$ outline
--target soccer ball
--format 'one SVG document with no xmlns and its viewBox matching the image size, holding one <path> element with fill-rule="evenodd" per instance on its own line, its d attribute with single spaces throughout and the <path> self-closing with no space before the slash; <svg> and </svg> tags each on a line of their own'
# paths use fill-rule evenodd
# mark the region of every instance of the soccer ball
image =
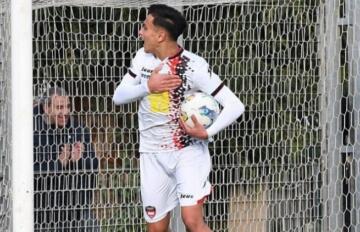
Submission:
<svg viewBox="0 0 360 232">
<path fill-rule="evenodd" d="M 219 106 L 215 99 L 211 96 L 202 92 L 196 92 L 184 96 L 185 98 L 181 105 L 181 117 L 184 122 L 190 127 L 194 127 L 194 124 L 191 118 L 194 114 L 200 124 L 207 128 L 214 122 L 220 112 Z"/>
</svg>

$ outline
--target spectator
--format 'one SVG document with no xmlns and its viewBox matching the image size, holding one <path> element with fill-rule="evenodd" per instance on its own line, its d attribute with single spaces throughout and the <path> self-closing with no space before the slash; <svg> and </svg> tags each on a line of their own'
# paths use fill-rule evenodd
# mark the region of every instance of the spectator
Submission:
<svg viewBox="0 0 360 232">
<path fill-rule="evenodd" d="M 98 224 L 91 209 L 93 193 L 96 183 L 96 175 L 98 167 L 98 161 L 91 144 L 90 130 L 82 125 L 71 114 L 70 99 L 64 89 L 58 87 L 48 88 L 41 100 L 40 104 L 36 105 L 33 112 L 34 118 L 34 206 L 35 211 L 34 215 L 35 231 L 99 231 Z"/>
</svg>

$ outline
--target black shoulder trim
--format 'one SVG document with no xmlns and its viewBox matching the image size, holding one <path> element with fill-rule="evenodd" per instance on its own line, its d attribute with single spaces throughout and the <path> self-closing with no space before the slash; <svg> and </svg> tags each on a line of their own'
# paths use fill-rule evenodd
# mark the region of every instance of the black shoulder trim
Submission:
<svg viewBox="0 0 360 232">
<path fill-rule="evenodd" d="M 211 97 L 212 95 L 213 97 L 223 88 L 224 84 L 223 82 L 211 93 Z"/>
<path fill-rule="evenodd" d="M 129 75 L 133 77 L 134 79 L 136 76 L 136 74 L 134 73 L 129 69 L 128 71 Z"/>
</svg>

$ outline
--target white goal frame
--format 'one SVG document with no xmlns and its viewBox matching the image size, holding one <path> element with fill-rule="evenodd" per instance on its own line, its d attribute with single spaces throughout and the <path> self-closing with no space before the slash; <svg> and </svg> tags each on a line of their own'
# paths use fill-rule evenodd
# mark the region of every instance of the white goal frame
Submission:
<svg viewBox="0 0 360 232">
<path fill-rule="evenodd" d="M 28 0 L 11 0 L 11 86 L 12 100 L 11 104 L 12 110 L 12 143 L 12 197 L 12 231 L 27 232 L 33 231 L 33 138 L 32 115 L 32 100 L 33 96 L 32 91 L 32 14 L 32 2 Z"/>
</svg>

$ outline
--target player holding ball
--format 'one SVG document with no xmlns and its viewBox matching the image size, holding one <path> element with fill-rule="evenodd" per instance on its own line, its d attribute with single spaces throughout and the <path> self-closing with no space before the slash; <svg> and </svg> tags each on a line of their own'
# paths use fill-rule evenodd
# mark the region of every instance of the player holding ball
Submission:
<svg viewBox="0 0 360 232">
<path fill-rule="evenodd" d="M 203 216 L 203 201 L 211 192 L 211 185 L 208 180 L 211 167 L 211 160 L 208 149 L 208 139 L 235 121 L 244 111 L 244 105 L 210 68 L 207 62 L 202 58 L 184 49 L 177 44 L 177 39 L 183 32 L 187 24 L 185 18 L 175 9 L 163 4 L 156 4 L 149 7 L 147 16 L 138 34 L 143 41 L 143 48 L 139 49 L 132 61 L 131 66 L 116 89 L 113 98 L 114 103 L 118 105 L 140 100 L 138 112 L 140 137 L 140 164 L 141 194 L 145 218 L 149 232 L 162 232 L 168 231 L 170 216 L 170 211 L 180 204 L 182 219 L 188 231 L 195 232 L 211 231 L 204 221 Z M 193 128 L 181 120 L 180 107 L 185 95 L 197 92 L 197 90 L 212 96 L 223 107 L 216 120 L 206 129 L 197 120 L 195 116 L 190 117 L 193 121 Z"/>
</svg>

